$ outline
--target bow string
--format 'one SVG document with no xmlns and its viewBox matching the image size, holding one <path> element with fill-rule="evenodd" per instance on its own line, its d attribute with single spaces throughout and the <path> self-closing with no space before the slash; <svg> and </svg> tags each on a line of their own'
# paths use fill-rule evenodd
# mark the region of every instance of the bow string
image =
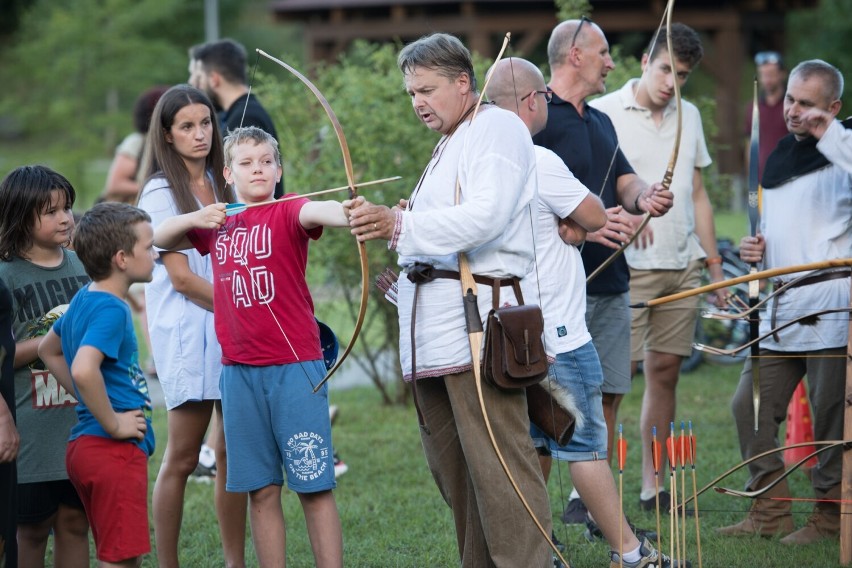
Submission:
<svg viewBox="0 0 852 568">
<path fill-rule="evenodd" d="M 257 48 L 257 53 L 277 64 L 298 78 L 313 94 L 322 106 L 332 125 L 342 154 L 350 199 L 354 199 L 358 195 L 350 152 L 342 127 L 328 100 L 310 80 L 297 70 L 288 64 Z M 352 350 L 361 330 L 365 318 L 369 289 L 369 267 L 365 243 L 359 242 L 358 249 L 361 272 L 361 294 L 358 315 L 352 336 L 347 346 L 334 365 L 320 382 L 314 387 L 313 392 L 317 392 L 331 377 L 337 370 Z"/>
</svg>

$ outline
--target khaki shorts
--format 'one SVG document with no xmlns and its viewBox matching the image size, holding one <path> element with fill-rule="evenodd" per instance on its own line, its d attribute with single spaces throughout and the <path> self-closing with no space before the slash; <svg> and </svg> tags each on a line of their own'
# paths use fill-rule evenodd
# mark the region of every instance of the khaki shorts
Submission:
<svg viewBox="0 0 852 568">
<path fill-rule="evenodd" d="M 651 308 L 633 309 L 631 327 L 631 361 L 643 361 L 646 350 L 677 355 L 685 357 L 691 355 L 698 309 L 701 299 L 698 295 Z M 692 261 L 684 270 L 638 270 L 630 269 L 630 300 L 633 304 L 699 287 L 703 261 Z"/>
</svg>

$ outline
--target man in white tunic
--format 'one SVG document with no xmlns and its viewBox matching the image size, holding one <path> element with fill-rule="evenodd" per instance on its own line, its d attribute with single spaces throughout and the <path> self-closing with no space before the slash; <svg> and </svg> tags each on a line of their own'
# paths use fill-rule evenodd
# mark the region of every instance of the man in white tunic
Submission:
<svg viewBox="0 0 852 568">
<path fill-rule="evenodd" d="M 473 118 L 478 96 L 473 67 L 468 50 L 453 35 L 432 34 L 404 47 L 397 60 L 417 117 L 429 128 L 443 134 L 421 178 L 404 207 L 389 208 L 367 204 L 352 210 L 351 225 L 359 240 L 385 239 L 398 254 L 403 272 L 399 280 L 400 358 L 405 379 L 414 383 L 424 451 L 434 478 L 453 514 L 461 563 L 463 567 L 504 566 L 508 568 L 553 566 L 548 541 L 553 526 L 546 488 L 529 432 L 525 390 L 499 391 L 488 384 L 483 384 L 484 401 L 497 444 L 515 480 L 546 534 L 541 534 L 514 491 L 492 448 L 478 400 L 458 272 L 458 253 L 465 252 L 478 283 L 478 311 L 483 322 L 492 304 L 492 286 L 500 287 L 500 305 L 517 304 L 510 281 L 531 271 L 534 255 L 531 216 L 536 206 L 535 156 L 529 132 L 515 114 L 484 104 Z M 462 189 L 459 202 L 456 198 L 457 181 Z M 416 285 L 407 276 L 422 275 Z"/>
<path fill-rule="evenodd" d="M 744 237 L 741 243 L 741 260 L 761 263 L 767 269 L 852 256 L 852 176 L 840 151 L 811 136 L 803 116 L 811 107 L 835 116 L 840 112 L 843 78 L 838 69 L 819 59 L 801 62 L 791 73 L 784 102 L 784 115 L 790 135 L 781 140 L 768 160 L 764 174 L 760 233 L 755 237 Z M 802 375 L 806 373 L 813 412 L 814 437 L 816 441 L 842 439 L 843 432 L 846 353 L 849 314 L 827 314 L 784 328 L 760 343 L 760 361 L 747 360 L 732 403 L 743 459 L 777 447 L 779 425 L 786 417 L 787 404 Z M 848 268 L 814 273 L 776 297 L 761 320 L 761 335 L 796 318 L 826 310 L 850 306 L 850 282 Z M 812 470 L 811 479 L 817 502 L 805 526 L 781 539 L 783 544 L 807 544 L 825 538 L 836 538 L 839 532 L 841 457 L 840 447 L 820 453 L 818 465 Z M 719 530 L 725 535 L 768 535 L 788 533 L 793 529 L 788 489 L 783 482 L 766 495 L 782 500 L 756 499 L 745 521 Z M 776 453 L 749 464 L 749 490 L 765 487 L 785 471 L 781 455 Z M 760 364 L 760 404 L 758 432 L 754 431 L 751 369 L 754 364 Z M 785 275 L 782 281 L 790 281 L 803 273 Z"/>
</svg>

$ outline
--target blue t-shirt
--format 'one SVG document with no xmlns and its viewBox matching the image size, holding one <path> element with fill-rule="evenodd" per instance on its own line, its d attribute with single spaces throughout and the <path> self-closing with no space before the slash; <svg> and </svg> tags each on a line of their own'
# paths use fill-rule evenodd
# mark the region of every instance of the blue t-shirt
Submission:
<svg viewBox="0 0 852 568">
<path fill-rule="evenodd" d="M 617 181 L 618 176 L 635 173 L 619 147 L 616 131 L 607 115 L 585 103 L 582 117 L 573 105 L 554 95 L 548 107 L 548 118 L 546 128 L 532 138 L 535 144 L 550 149 L 562 159 L 576 177 L 594 194 L 601 198 L 606 208 L 618 206 Z M 623 254 L 587 286 L 587 294 L 621 294 L 629 290 L 629 271 L 626 259 Z M 587 242 L 583 245 L 581 254 L 586 274 L 590 274 L 615 251 L 594 242 Z"/>
<path fill-rule="evenodd" d="M 65 358 L 70 368 L 80 346 L 91 346 L 105 354 L 101 369 L 108 398 L 117 413 L 141 408 L 145 414 L 148 427 L 144 440 L 128 440 L 136 444 L 149 456 L 153 453 L 155 445 L 154 433 L 151 423 L 151 404 L 146 381 L 140 367 L 137 342 L 130 309 L 124 301 L 109 293 L 90 290 L 88 284 L 75 295 L 66 313 L 58 320 L 53 329 L 60 337 Z M 75 383 L 75 394 L 79 402 L 76 408 L 78 422 L 71 430 L 70 441 L 87 434 L 111 439 L 88 408 Z"/>
</svg>

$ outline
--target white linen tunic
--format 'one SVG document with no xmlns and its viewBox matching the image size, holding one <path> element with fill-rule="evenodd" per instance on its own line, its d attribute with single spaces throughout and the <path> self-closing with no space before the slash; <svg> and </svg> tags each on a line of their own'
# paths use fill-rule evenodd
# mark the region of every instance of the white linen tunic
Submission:
<svg viewBox="0 0 852 568">
<path fill-rule="evenodd" d="M 766 240 L 764 260 L 765 269 L 809 263 L 852 256 L 852 175 L 838 165 L 830 164 L 818 170 L 792 180 L 776 188 L 763 190 L 760 229 Z M 820 318 L 816 325 L 793 325 L 778 332 L 779 343 L 771 337 L 761 342 L 761 347 L 785 352 L 808 351 L 846 346 L 849 318 L 847 314 L 830 314 Z M 850 298 L 850 279 L 839 279 L 790 289 L 778 298 L 777 325 L 807 314 L 826 309 L 848 307 Z M 771 330 L 770 317 L 762 317 L 760 328 L 761 335 Z M 784 281 L 792 280 L 803 273 L 796 273 L 783 276 Z"/>
<path fill-rule="evenodd" d="M 534 255 L 532 213 L 536 197 L 535 160 L 533 145 L 528 130 L 515 114 L 493 107 L 483 107 L 472 123 L 466 121 L 448 138 L 442 138 L 420 184 L 409 199 L 409 209 L 401 214 L 400 232 L 391 243 L 399 254 L 399 264 L 404 270 L 417 262 L 429 264 L 440 269 L 458 271 L 457 251 L 466 251 L 473 274 L 499 278 L 525 275 L 531 270 Z M 457 280 L 439 279 L 420 286 L 416 321 L 417 378 L 462 372 L 471 368 L 471 357 L 463 310 L 461 283 Z M 404 378 L 411 378 L 410 322 L 414 286 L 402 273 L 399 280 L 400 356 Z M 479 284 L 478 305 L 483 322 L 492 304 L 492 289 Z M 517 304 L 510 286 L 501 289 L 501 304 Z M 460 205 L 455 205 L 456 179 L 461 185 Z"/>
<path fill-rule="evenodd" d="M 839 121 L 834 120 L 829 126 L 823 136 L 817 144 L 817 149 L 827 158 L 833 163 L 852 173 L 852 130 L 845 128 Z"/>
</svg>

